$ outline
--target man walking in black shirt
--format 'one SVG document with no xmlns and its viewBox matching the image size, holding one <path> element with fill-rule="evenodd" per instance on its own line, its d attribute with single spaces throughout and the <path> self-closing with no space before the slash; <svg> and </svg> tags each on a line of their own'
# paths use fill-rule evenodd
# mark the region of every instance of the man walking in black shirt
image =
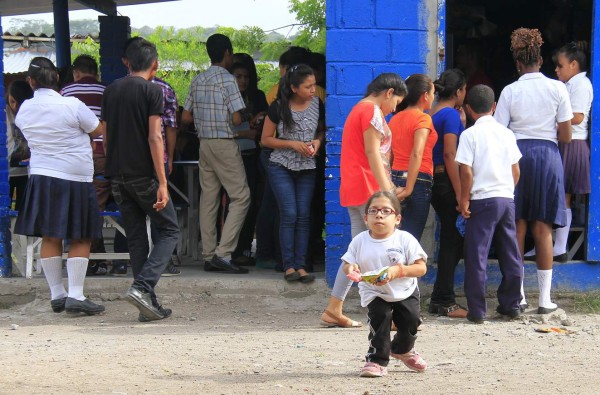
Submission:
<svg viewBox="0 0 600 395">
<path fill-rule="evenodd" d="M 171 256 L 178 239 L 179 232 L 175 210 L 169 197 L 163 159 L 164 149 L 161 131 L 161 115 L 163 111 L 163 96 L 161 88 L 151 82 L 158 68 L 158 57 L 155 45 L 141 38 L 127 46 L 130 74 L 126 77 L 116 81 L 106 89 L 102 103 L 102 119 L 106 126 L 106 164 L 105 177 L 111 180 L 112 192 L 122 214 L 126 231 L 134 282 L 127 292 L 127 298 L 140 312 L 139 321 L 159 320 L 171 316 L 171 310 L 164 308 L 158 303 L 154 289 Z M 146 226 L 147 215 L 159 235 L 150 253 Z"/>
</svg>

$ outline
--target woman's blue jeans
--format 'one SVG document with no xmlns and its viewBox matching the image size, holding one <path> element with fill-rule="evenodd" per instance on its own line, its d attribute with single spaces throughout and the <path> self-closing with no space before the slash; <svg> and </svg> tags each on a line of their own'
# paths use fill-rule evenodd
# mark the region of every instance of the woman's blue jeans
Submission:
<svg viewBox="0 0 600 395">
<path fill-rule="evenodd" d="M 316 170 L 310 170 L 292 171 L 278 164 L 269 161 L 267 168 L 269 180 L 278 205 L 280 218 L 279 237 L 284 270 L 305 268 L 310 229 L 310 211 L 315 185 Z"/>
<path fill-rule="evenodd" d="M 412 235 L 419 241 L 422 235 L 428 217 L 431 198 L 431 192 L 433 180 L 432 176 L 426 173 L 419 172 L 411 195 L 403 200 L 401 203 L 402 212 L 401 229 L 408 232 Z M 406 187 L 406 171 L 392 170 L 392 180 L 396 187 Z"/>
</svg>

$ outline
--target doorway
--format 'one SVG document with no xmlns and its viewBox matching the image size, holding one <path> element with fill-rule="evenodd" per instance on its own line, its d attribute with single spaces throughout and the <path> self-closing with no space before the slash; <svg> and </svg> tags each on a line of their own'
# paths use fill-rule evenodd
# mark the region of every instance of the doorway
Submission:
<svg viewBox="0 0 600 395">
<path fill-rule="evenodd" d="M 541 31 L 544 42 L 542 49 L 543 64 L 540 71 L 548 77 L 556 79 L 553 55 L 563 45 L 576 40 L 585 50 L 589 64 L 591 64 L 590 52 L 592 39 L 593 17 L 593 0 L 508 0 L 491 2 L 484 0 L 447 0 L 446 5 L 446 68 L 458 67 L 464 70 L 470 80 L 468 88 L 476 83 L 484 83 L 493 87 L 497 99 L 505 86 L 517 80 L 518 76 L 510 50 L 510 33 L 519 27 L 536 28 Z M 586 235 L 588 202 L 580 197 L 575 196 L 572 202 L 573 218 L 569 240 L 569 248 L 573 250 L 575 260 L 586 260 L 586 256 L 584 239 Z"/>
</svg>

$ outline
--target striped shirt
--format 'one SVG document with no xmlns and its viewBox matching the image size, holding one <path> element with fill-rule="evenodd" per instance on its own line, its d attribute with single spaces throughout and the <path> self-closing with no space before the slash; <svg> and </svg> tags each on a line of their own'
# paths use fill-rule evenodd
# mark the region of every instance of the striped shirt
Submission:
<svg viewBox="0 0 600 395">
<path fill-rule="evenodd" d="M 286 140 L 309 142 L 315 139 L 319 122 L 324 119 L 323 105 L 318 96 L 315 96 L 307 109 L 300 111 L 292 111 L 293 126 L 291 128 L 285 127 L 282 121 L 280 121 L 278 114 L 279 101 L 274 102 L 270 107 L 268 112 L 268 116 L 271 121 L 277 124 L 277 134 L 279 139 Z M 270 161 L 281 165 L 290 170 L 295 171 L 314 169 L 316 168 L 316 162 L 314 157 L 306 157 L 295 150 L 291 149 L 274 149 L 270 156 Z"/>
<path fill-rule="evenodd" d="M 61 95 L 65 97 L 75 97 L 81 100 L 99 119 L 101 112 L 102 96 L 106 87 L 93 77 L 84 77 L 77 81 L 66 85 L 65 85 L 60 92 Z"/>
<path fill-rule="evenodd" d="M 184 109 L 192 113 L 197 133 L 199 138 L 218 139 L 230 139 L 234 137 L 231 127 L 232 113 L 244 109 L 245 105 L 241 95 L 235 78 L 223 67 L 212 65 L 204 72 L 195 77 L 191 84 L 189 92 L 184 105 Z"/>
<path fill-rule="evenodd" d="M 77 81 L 66 85 L 61 89 L 60 94 L 64 97 L 75 97 L 82 101 L 100 120 L 101 113 L 102 97 L 106 87 L 95 78 L 93 77 L 83 77 Z M 101 143 L 96 142 L 94 145 L 94 153 L 100 155 L 104 155 L 104 150 Z"/>
</svg>

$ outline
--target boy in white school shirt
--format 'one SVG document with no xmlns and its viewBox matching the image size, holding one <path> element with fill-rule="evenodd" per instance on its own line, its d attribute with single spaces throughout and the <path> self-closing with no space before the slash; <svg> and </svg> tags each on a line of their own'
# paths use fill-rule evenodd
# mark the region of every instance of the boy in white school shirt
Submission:
<svg viewBox="0 0 600 395">
<path fill-rule="evenodd" d="M 517 241 L 514 198 L 514 187 L 518 181 L 520 173 L 518 163 L 521 155 L 513 132 L 495 121 L 492 115 L 495 108 L 494 93 L 491 88 L 484 85 L 477 85 L 470 90 L 468 96 L 467 113 L 476 123 L 461 134 L 456 159 L 460 166 L 461 192 L 459 207 L 462 214 L 467 220 L 464 242 L 465 280 L 464 286 L 469 312 L 467 317 L 469 321 L 482 324 L 486 314 L 486 273 L 487 259 L 492 240 L 495 240 L 495 245 L 502 276 L 502 280 L 497 292 L 499 304 L 497 310 L 499 314 L 514 318 L 519 316 L 520 289 L 523 272 L 523 265 Z"/>
</svg>

